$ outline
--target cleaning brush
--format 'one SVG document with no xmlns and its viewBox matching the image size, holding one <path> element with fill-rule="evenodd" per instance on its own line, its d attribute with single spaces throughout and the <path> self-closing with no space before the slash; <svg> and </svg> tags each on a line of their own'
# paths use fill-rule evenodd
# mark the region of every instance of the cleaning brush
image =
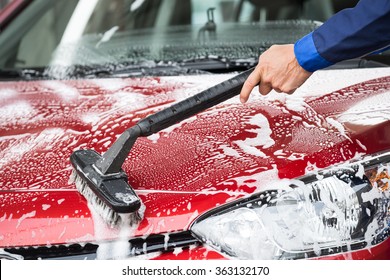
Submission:
<svg viewBox="0 0 390 280">
<path fill-rule="evenodd" d="M 112 226 L 116 226 L 123 223 L 131 225 L 138 223 L 143 217 L 144 208 L 140 199 L 128 182 L 128 178 L 125 172 L 123 171 L 122 166 L 138 137 L 145 137 L 151 135 L 188 118 L 204 110 L 214 106 L 239 94 L 245 81 L 254 69 L 250 69 L 236 76 L 175 104 L 143 119 L 133 126 L 124 131 L 108 150 L 102 155 L 93 150 L 78 150 L 72 153 L 70 160 L 73 167 L 73 172 L 70 180 L 74 182 L 78 190 L 107 223 Z"/>
</svg>

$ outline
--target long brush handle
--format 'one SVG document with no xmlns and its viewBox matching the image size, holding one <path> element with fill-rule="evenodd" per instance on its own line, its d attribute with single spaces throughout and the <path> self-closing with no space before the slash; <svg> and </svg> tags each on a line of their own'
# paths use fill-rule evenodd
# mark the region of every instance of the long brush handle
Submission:
<svg viewBox="0 0 390 280">
<path fill-rule="evenodd" d="M 108 150 L 96 164 L 96 166 L 100 171 L 104 175 L 120 172 L 122 165 L 135 142 L 139 136 L 148 136 L 179 122 L 229 99 L 239 94 L 245 81 L 254 69 L 250 69 L 232 78 L 225 81 L 184 100 L 177 103 L 165 109 L 147 117 L 141 120 L 134 126 L 126 130 Z"/>
<path fill-rule="evenodd" d="M 141 136 L 148 136 L 195 115 L 200 112 L 212 107 L 233 97 L 239 94 L 245 81 L 253 70 L 252 68 L 232 78 L 227 80 L 212 87 L 184 100 L 177 103 L 167 108 L 145 118 L 139 121 L 137 124 L 141 129 Z"/>
</svg>

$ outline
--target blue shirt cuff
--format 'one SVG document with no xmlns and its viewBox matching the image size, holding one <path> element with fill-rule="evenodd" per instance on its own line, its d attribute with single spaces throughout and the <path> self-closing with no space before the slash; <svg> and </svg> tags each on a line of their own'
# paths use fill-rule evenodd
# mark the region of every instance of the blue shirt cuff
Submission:
<svg viewBox="0 0 390 280">
<path fill-rule="evenodd" d="M 309 72 L 314 72 L 317 70 L 325 68 L 333 64 L 333 63 L 323 58 L 318 52 L 313 40 L 312 32 L 296 42 L 294 46 L 294 52 L 297 60 L 300 65 L 304 69 Z"/>
</svg>

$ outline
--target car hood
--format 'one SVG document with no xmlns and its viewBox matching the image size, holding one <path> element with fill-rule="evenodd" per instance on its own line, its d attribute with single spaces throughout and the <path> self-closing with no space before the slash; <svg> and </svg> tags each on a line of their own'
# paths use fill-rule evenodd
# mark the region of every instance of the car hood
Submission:
<svg viewBox="0 0 390 280">
<path fill-rule="evenodd" d="M 71 169 L 69 158 L 73 150 L 89 148 L 103 153 L 125 129 L 136 123 L 140 119 L 165 107 L 231 77 L 233 74 L 143 78 L 8 82 L 0 82 L 0 229 L 0 247 L 92 242 L 101 240 L 170 232 L 187 229 L 196 217 L 208 210 L 227 202 L 263 189 L 279 180 L 296 177 L 319 168 L 389 148 L 390 122 L 390 68 L 373 69 L 320 71 L 314 74 L 304 86 L 291 96 L 273 92 L 265 97 L 253 93 L 249 102 L 244 105 L 234 98 L 147 138 L 138 139 L 123 167 L 129 176 L 129 181 L 145 205 L 145 217 L 138 225 L 130 229 L 113 229 L 106 226 L 88 205 L 69 180 Z"/>
</svg>

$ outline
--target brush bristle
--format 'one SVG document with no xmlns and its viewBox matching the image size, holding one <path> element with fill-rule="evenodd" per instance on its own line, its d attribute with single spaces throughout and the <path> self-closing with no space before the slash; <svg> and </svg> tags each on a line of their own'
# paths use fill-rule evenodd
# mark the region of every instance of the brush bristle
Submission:
<svg viewBox="0 0 390 280">
<path fill-rule="evenodd" d="M 118 213 L 111 208 L 103 201 L 97 196 L 77 173 L 75 170 L 73 170 L 69 182 L 71 183 L 75 183 L 76 187 L 80 194 L 82 194 L 91 205 L 95 211 L 99 214 L 106 223 L 112 227 L 117 227 L 121 225 L 127 225 L 132 226 L 140 222 L 143 218 L 145 208 L 143 203 L 138 211 L 131 213 Z"/>
</svg>

